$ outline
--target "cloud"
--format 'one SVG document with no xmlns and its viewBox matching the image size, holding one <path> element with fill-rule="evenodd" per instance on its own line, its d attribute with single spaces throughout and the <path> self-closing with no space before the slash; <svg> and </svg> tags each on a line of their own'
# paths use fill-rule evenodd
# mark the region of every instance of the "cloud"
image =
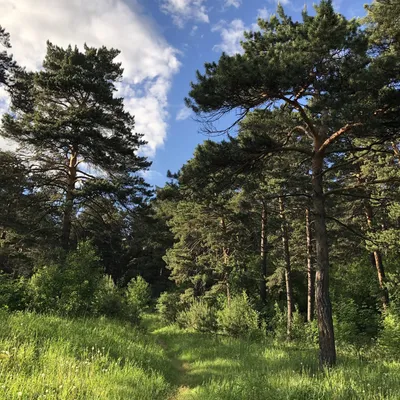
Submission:
<svg viewBox="0 0 400 400">
<path fill-rule="evenodd" d="M 161 10 L 166 14 L 171 15 L 174 24 L 178 26 L 179 28 L 183 28 L 188 21 L 191 20 L 198 22 L 209 23 L 209 18 L 207 12 L 206 6 L 204 4 L 206 0 L 162 0 L 161 6 Z"/>
<path fill-rule="evenodd" d="M 232 6 L 236 8 L 239 8 L 241 6 L 242 2 L 242 0 L 225 0 L 225 7 L 229 7 Z"/>
<path fill-rule="evenodd" d="M 155 180 L 159 180 L 160 178 L 164 178 L 164 175 L 160 173 L 161 172 L 154 170 L 150 169 L 148 170 L 140 171 L 139 173 L 146 181 L 150 181 L 151 182 Z"/>
<path fill-rule="evenodd" d="M 0 87 L 0 116 L 4 113 L 9 111 L 10 100 L 8 95 L 6 91 L 5 91 L 3 87 Z M 0 150 L 7 151 L 11 151 L 16 150 L 17 146 L 18 145 L 14 142 L 6 139 L 0 136 Z"/>
<path fill-rule="evenodd" d="M 192 112 L 188 107 L 184 106 L 182 106 L 182 107 L 178 112 L 176 116 L 176 120 L 178 121 L 182 121 L 187 119 L 191 116 Z"/>
<path fill-rule="evenodd" d="M 264 20 L 268 19 L 270 14 L 269 13 L 268 11 L 265 7 L 261 9 L 258 9 L 258 13 L 257 18 L 260 18 Z"/>
<path fill-rule="evenodd" d="M 137 131 L 144 134 L 148 144 L 145 149 L 145 155 L 154 156 L 156 149 L 164 144 L 167 130 L 167 96 L 173 76 L 179 70 L 180 64 L 177 58 L 177 51 L 167 43 L 159 33 L 151 20 L 143 14 L 136 0 L 129 0 L 129 5 L 122 0 L 98 0 L 94 1 L 70 0 L 0 0 L 0 8 L 3 14 L 7 16 L 3 22 L 5 29 L 11 33 L 12 52 L 19 63 L 29 69 L 36 70 L 40 68 L 45 54 L 47 39 L 63 47 L 76 44 L 81 48 L 85 42 L 92 47 L 104 45 L 122 50 L 119 58 L 124 68 L 124 80 L 119 86 L 119 94 L 124 96 L 127 109 L 135 115 Z"/>
<path fill-rule="evenodd" d="M 191 30 L 190 35 L 193 36 L 195 35 L 198 29 L 198 26 L 196 25 L 194 25 Z"/>
<path fill-rule="evenodd" d="M 247 29 L 243 21 L 239 19 L 236 19 L 228 23 L 222 19 L 216 26 L 215 25 L 212 29 L 213 32 L 219 32 L 222 40 L 220 44 L 215 45 L 213 48 L 214 51 L 221 51 L 226 53 L 230 55 L 244 52 L 240 44 L 244 37 L 243 33 Z"/>
</svg>

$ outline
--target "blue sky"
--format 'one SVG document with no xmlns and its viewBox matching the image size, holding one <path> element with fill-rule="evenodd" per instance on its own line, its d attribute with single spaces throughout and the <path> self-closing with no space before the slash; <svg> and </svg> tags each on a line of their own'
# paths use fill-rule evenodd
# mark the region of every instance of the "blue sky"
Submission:
<svg viewBox="0 0 400 400">
<path fill-rule="evenodd" d="M 192 156 L 195 146 L 205 140 L 206 136 L 199 132 L 200 125 L 191 118 L 189 111 L 184 108 L 184 97 L 188 94 L 190 81 L 194 79 L 196 69 L 202 70 L 204 62 L 217 60 L 223 50 L 232 54 L 240 50 L 239 44 L 243 30 L 251 29 L 258 16 L 265 17 L 276 11 L 277 2 L 273 0 L 37 0 L 0 0 L 2 15 L 0 22 L 11 34 L 12 50 L 18 62 L 32 70 L 39 69 L 45 53 L 45 44 L 48 39 L 61 46 L 72 44 L 82 46 L 84 42 L 94 46 L 104 45 L 115 47 L 121 50 L 120 58 L 125 69 L 125 79 L 119 86 L 119 94 L 124 96 L 127 109 L 135 115 L 138 131 L 144 134 L 148 144 L 145 152 L 153 162 L 151 169 L 146 175 L 148 182 L 154 185 L 164 185 L 167 169 L 175 172 Z M 364 15 L 363 0 L 335 0 L 335 8 L 348 17 Z M 313 2 L 301 0 L 280 0 L 286 11 L 297 20 L 305 4 L 312 11 Z M 0 91 L 0 112 L 6 110 L 9 101 L 4 92 Z M 0 139 L 0 148 L 14 147 L 12 143 Z"/>
<path fill-rule="evenodd" d="M 264 16 L 275 12 L 277 3 L 273 1 L 258 0 L 230 1 L 231 5 L 216 1 L 209 3 L 209 7 L 205 1 L 209 23 L 189 19 L 183 27 L 179 27 L 173 24 L 169 15 L 164 15 L 158 8 L 159 2 L 152 0 L 149 5 L 153 12 L 153 16 L 157 21 L 169 43 L 182 52 L 180 59 L 182 63 L 179 73 L 175 77 L 169 97 L 169 112 L 171 116 L 166 140 L 164 146 L 158 150 L 153 162 L 152 171 L 158 171 L 151 174 L 151 183 L 162 184 L 164 179 L 166 169 L 176 172 L 184 162 L 190 158 L 196 145 L 206 139 L 205 135 L 199 132 L 199 124 L 190 117 L 184 120 L 176 120 L 176 116 L 183 104 L 182 100 L 188 93 L 190 81 L 194 79 L 196 68 L 201 70 L 205 61 L 217 60 L 222 50 L 233 53 L 239 44 L 242 29 L 250 28 L 256 21 L 258 16 Z M 364 15 L 363 1 L 337 1 L 335 5 L 337 10 L 349 17 Z M 304 6 L 304 1 L 295 0 L 282 2 L 286 12 L 296 18 L 300 18 L 300 13 Z M 309 1 L 305 3 L 311 12 L 313 3 Z"/>
</svg>

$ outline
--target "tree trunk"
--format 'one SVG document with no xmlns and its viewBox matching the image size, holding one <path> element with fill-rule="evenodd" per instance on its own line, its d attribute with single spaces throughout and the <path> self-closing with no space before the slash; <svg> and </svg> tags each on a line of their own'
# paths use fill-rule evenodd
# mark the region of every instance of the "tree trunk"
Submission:
<svg viewBox="0 0 400 400">
<path fill-rule="evenodd" d="M 378 281 L 381 294 L 381 299 L 383 310 L 387 309 L 389 302 L 389 297 L 387 289 L 385 285 L 385 273 L 382 258 L 381 252 L 377 249 L 371 253 L 371 262 L 373 266 L 377 272 Z M 367 200 L 365 203 L 365 211 L 368 227 L 371 232 L 375 231 L 374 230 L 373 223 L 373 212 L 370 204 Z"/>
<path fill-rule="evenodd" d="M 230 306 L 231 300 L 229 282 L 229 275 L 227 271 L 225 271 L 224 278 L 224 282 L 226 290 L 227 302 L 228 306 Z M 222 248 L 223 256 L 223 263 L 226 267 L 228 266 L 229 258 L 229 251 L 224 244 Z M 226 234 L 226 225 L 224 217 L 221 217 L 221 226 L 223 233 L 224 238 L 224 242 L 225 242 Z"/>
<path fill-rule="evenodd" d="M 312 255 L 313 251 L 312 246 L 312 236 L 310 216 L 310 211 L 308 207 L 306 210 L 306 230 L 307 252 L 307 280 L 308 284 L 307 297 L 307 322 L 311 322 L 314 317 L 314 312 L 315 290 L 315 271 L 313 263 Z"/>
<path fill-rule="evenodd" d="M 78 155 L 76 149 L 73 149 L 70 156 L 68 164 L 67 182 L 65 202 L 62 227 L 61 243 L 63 248 L 67 251 L 69 250 L 71 229 L 72 223 L 73 208 L 74 204 L 74 194 L 77 172 L 77 161 Z"/>
<path fill-rule="evenodd" d="M 290 340 L 291 338 L 291 332 L 293 313 L 293 294 L 291 276 L 291 264 L 289 247 L 289 243 L 288 230 L 285 212 L 285 207 L 283 198 L 279 196 L 279 202 L 281 223 L 282 239 L 284 253 L 285 265 L 285 276 L 286 288 L 287 310 L 287 339 Z"/>
<path fill-rule="evenodd" d="M 317 142 L 315 148 L 316 151 L 313 157 L 312 164 L 313 209 L 314 215 L 316 250 L 316 305 L 319 335 L 320 365 L 330 367 L 336 363 L 336 354 L 331 304 L 329 290 L 329 253 L 326 223 L 325 201 L 323 189 L 323 165 L 324 153 L 318 152 L 319 146 Z"/>
<path fill-rule="evenodd" d="M 261 230 L 260 253 L 261 258 L 260 281 L 260 296 L 262 304 L 266 305 L 267 295 L 266 279 L 267 271 L 267 239 L 267 213 L 265 204 L 263 201 L 262 205 L 261 220 Z"/>
</svg>

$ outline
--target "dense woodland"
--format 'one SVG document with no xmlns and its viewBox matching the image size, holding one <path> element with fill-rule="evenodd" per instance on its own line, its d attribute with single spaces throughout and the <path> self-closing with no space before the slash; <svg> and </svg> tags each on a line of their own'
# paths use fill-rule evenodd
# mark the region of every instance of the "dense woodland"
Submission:
<svg viewBox="0 0 400 400">
<path fill-rule="evenodd" d="M 12 40 L 4 27 L 0 31 L 0 84 L 10 93 L 11 110 L 2 116 L 1 135 L 19 144 L 16 152 L 0 151 L 0 306 L 9 312 L 25 310 L 69 316 L 107 316 L 137 323 L 149 303 L 166 323 L 176 323 L 183 328 L 238 337 L 270 337 L 279 342 L 318 344 L 320 365 L 330 367 L 336 364 L 336 344 L 378 348 L 381 355 L 400 356 L 400 130 L 400 1 L 380 0 L 367 7 L 365 18 L 348 20 L 334 11 L 331 1 L 323 0 L 309 13 L 304 9 L 301 22 L 290 19 L 280 4 L 269 20 L 258 20 L 259 29 L 245 34 L 243 53 L 230 56 L 223 53 L 218 62 L 206 63 L 203 71 L 197 72 L 186 101 L 210 139 L 197 147 L 192 158 L 178 171 L 170 172 L 167 185 L 153 189 L 143 180 L 143 172 L 152 164 L 140 154 L 145 143 L 141 134 L 135 133 L 134 117 L 124 109 L 123 99 L 115 96 L 116 86 L 123 76 L 123 67 L 116 60 L 118 49 L 61 47 L 49 42 L 42 69 L 34 73 L 17 64 L 12 57 Z"/>
</svg>

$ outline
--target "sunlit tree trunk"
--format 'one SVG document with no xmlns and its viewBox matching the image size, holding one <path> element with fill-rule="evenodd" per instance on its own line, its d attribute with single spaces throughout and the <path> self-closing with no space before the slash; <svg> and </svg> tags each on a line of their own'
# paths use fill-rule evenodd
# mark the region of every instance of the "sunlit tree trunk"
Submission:
<svg viewBox="0 0 400 400">
<path fill-rule="evenodd" d="M 287 303 L 287 337 L 289 341 L 291 337 L 292 320 L 293 316 L 293 295 L 291 275 L 291 264 L 289 244 L 289 240 L 287 223 L 285 211 L 285 206 L 283 198 L 279 196 L 279 201 L 281 224 L 282 238 L 284 254 L 285 266 L 286 297 Z"/>
<path fill-rule="evenodd" d="M 310 322 L 313 320 L 314 316 L 315 289 L 315 272 L 312 255 L 313 251 L 312 244 L 312 232 L 311 228 L 310 211 L 308 207 L 306 210 L 306 232 L 307 254 L 307 307 L 307 321 Z"/>
</svg>

